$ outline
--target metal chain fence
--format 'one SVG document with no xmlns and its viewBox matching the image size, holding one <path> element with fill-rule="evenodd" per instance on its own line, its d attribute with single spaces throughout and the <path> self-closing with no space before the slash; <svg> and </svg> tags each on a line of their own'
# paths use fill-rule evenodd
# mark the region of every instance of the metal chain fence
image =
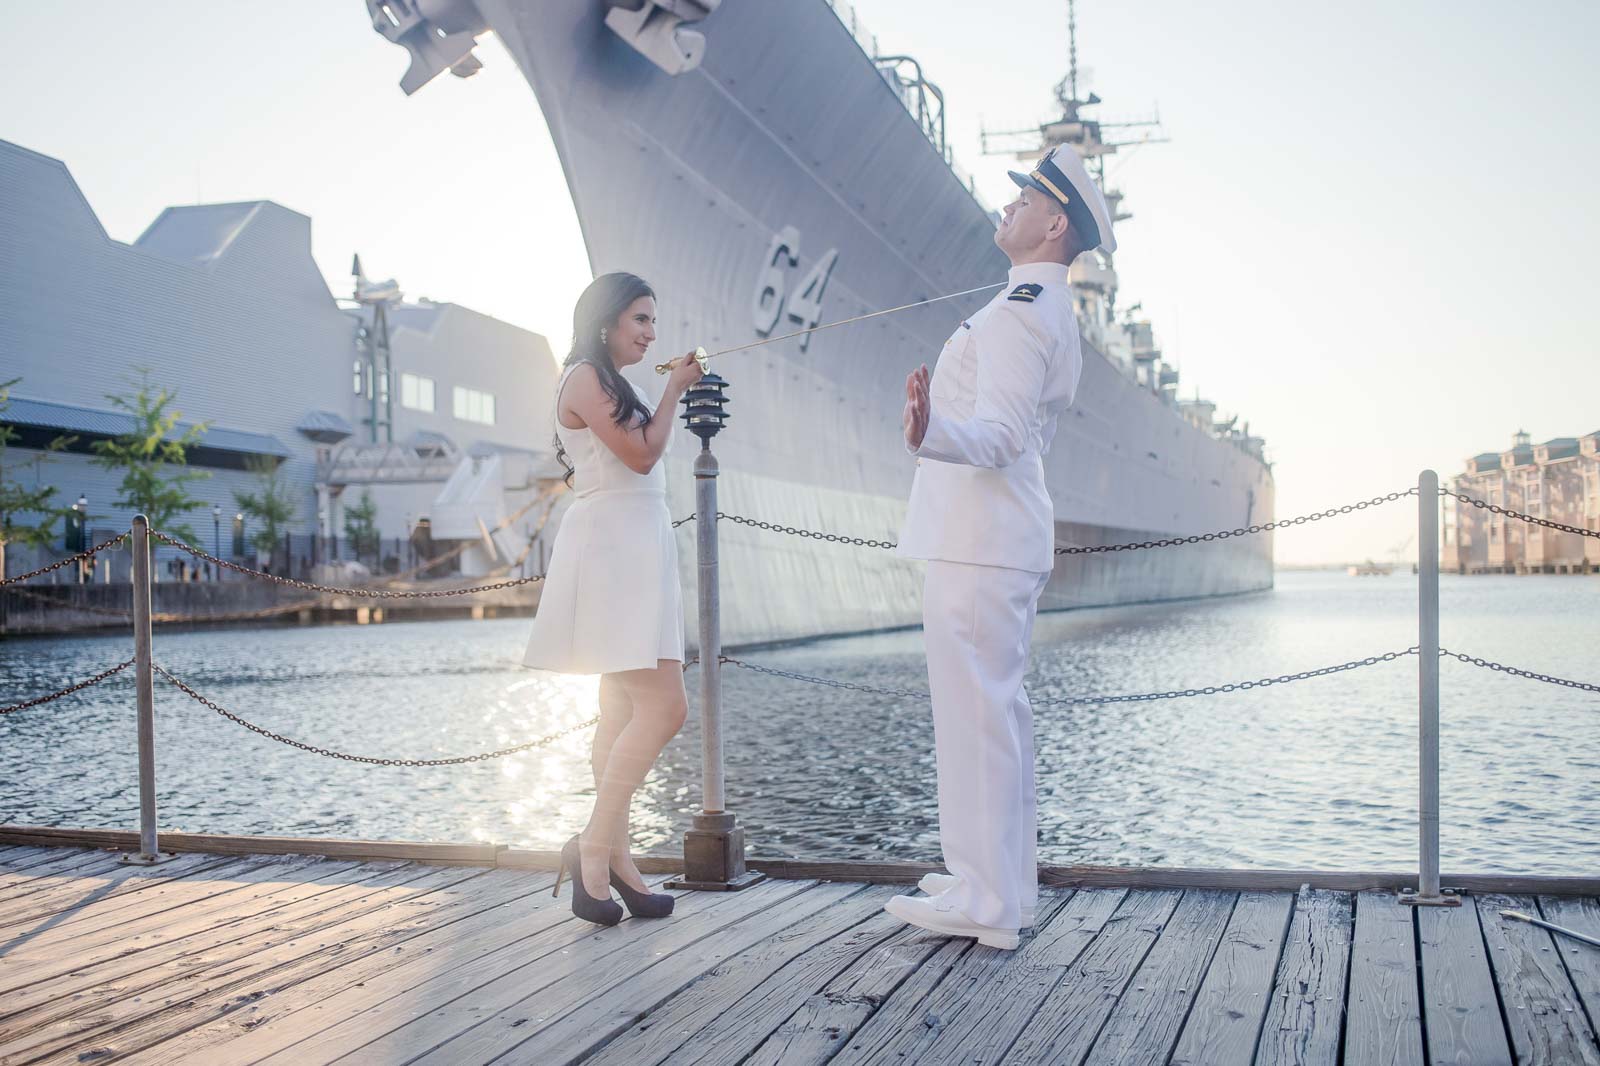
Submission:
<svg viewBox="0 0 1600 1066">
<path fill-rule="evenodd" d="M 1392 652 L 1307 671 L 1227 684 L 1161 692 L 1128 694 L 1061 697 L 1029 699 L 1033 706 L 1075 706 L 1143 702 L 1228 693 L 1299 681 L 1393 661 L 1404 657 L 1418 654 L 1419 649 L 1414 646 L 1403 651 Z M 931 696 L 925 691 L 881 687 L 820 677 L 758 665 L 723 655 L 720 662 L 758 673 L 839 689 L 927 701 Z"/>
<path fill-rule="evenodd" d="M 1184 545 L 1222 540 L 1296 526 L 1363 510 L 1417 495 L 1418 488 L 1410 488 L 1311 514 L 1223 531 L 1145 541 L 1092 546 L 1067 546 L 1054 548 L 1055 555 L 1098 554 Z M 897 548 L 896 542 L 820 532 L 718 512 L 719 520 L 773 532 L 828 542 L 883 549 Z"/>
<path fill-rule="evenodd" d="M 544 747 L 597 724 L 601 720 L 598 715 L 550 735 L 525 743 L 484 753 L 428 759 L 391 758 L 355 755 L 305 743 L 275 732 L 249 721 L 209 699 L 159 665 L 153 663 L 153 669 L 174 686 L 197 702 L 229 720 L 261 736 L 306 752 L 340 760 L 371 765 L 413 767 L 433 767 L 473 763 L 502 757 Z M 685 671 L 700 660 L 697 654 L 682 664 Z M 77 687 L 85 687 L 104 677 L 87 682 Z M 132 660 L 115 669 L 121 669 L 131 664 Z"/>
<path fill-rule="evenodd" d="M 15 704 L 0 706 L 0 715 L 6 715 L 56 700 L 99 684 L 133 665 L 136 660 L 130 659 L 107 669 L 98 674 L 63 689 Z"/>
<path fill-rule="evenodd" d="M 150 530 L 150 537 L 162 541 L 197 558 L 247 576 L 281 585 L 330 594 L 379 599 L 429 599 L 453 597 L 527 585 L 545 580 L 543 574 L 479 586 L 444 590 L 392 590 L 376 588 L 348 588 L 318 584 L 266 573 L 221 559 L 156 530 Z"/>
<path fill-rule="evenodd" d="M 0 580 L 0 587 L 17 584 L 71 565 L 81 561 L 92 561 L 99 552 L 118 546 L 131 535 L 125 532 L 117 535 L 90 548 L 46 566 L 17 576 Z"/>
<path fill-rule="evenodd" d="M 1478 508 L 1533 524 L 1563 532 L 1591 538 L 1600 539 L 1600 530 L 1593 530 L 1555 522 L 1496 505 L 1456 491 L 1440 488 L 1441 497 L 1453 498 Z"/>
<path fill-rule="evenodd" d="M 1468 664 L 1528 679 L 1589 692 L 1600 693 L 1600 684 L 1592 684 L 1524 670 L 1481 658 L 1460 653 L 1441 648 L 1440 654 Z"/>
<path fill-rule="evenodd" d="M 812 531 L 796 527 L 780 525 L 718 511 L 718 521 L 727 521 L 754 528 L 828 542 L 883 549 L 893 549 L 897 546 L 895 542 Z"/>
<path fill-rule="evenodd" d="M 380 766 L 429 767 L 474 763 L 544 747 L 598 723 L 599 715 L 547 736 L 525 743 L 484 753 L 427 759 L 391 758 L 355 755 L 305 743 L 283 735 L 251 722 L 210 700 L 159 665 L 155 665 L 154 670 L 170 683 L 197 702 L 236 724 L 267 738 L 303 751 L 345 761 Z"/>
<path fill-rule="evenodd" d="M 1074 555 L 1147 549 L 1215 541 L 1291 527 L 1356 512 L 1416 495 L 1419 490 L 1414 486 L 1405 490 L 1390 493 L 1359 502 L 1285 520 L 1277 520 L 1223 531 L 1180 537 L 1164 538 L 1150 541 L 1096 546 L 1076 546 L 1055 548 L 1056 555 Z"/>
</svg>

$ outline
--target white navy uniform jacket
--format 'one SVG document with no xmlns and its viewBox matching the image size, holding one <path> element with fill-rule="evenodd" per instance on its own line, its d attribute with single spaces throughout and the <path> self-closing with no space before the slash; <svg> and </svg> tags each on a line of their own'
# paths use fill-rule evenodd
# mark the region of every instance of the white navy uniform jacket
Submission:
<svg viewBox="0 0 1600 1066">
<path fill-rule="evenodd" d="M 897 554 L 903 557 L 1001 567 L 1040 573 L 1054 569 L 1054 510 L 1044 480 L 1043 457 L 1049 450 L 1059 414 L 1073 402 L 1082 368 L 1079 334 L 1065 264 L 1035 263 L 1011 268 L 1007 285 L 996 297 L 957 328 L 938 357 L 930 382 L 930 418 L 921 446 L 914 450 L 917 466 Z"/>
</svg>

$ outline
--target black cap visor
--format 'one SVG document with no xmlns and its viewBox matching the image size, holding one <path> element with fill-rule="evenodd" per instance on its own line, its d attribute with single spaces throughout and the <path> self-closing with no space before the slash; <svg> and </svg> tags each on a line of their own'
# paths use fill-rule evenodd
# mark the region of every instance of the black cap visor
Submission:
<svg viewBox="0 0 1600 1066">
<path fill-rule="evenodd" d="M 1031 176 L 1014 171 L 1008 171 L 1008 175 L 1019 188 L 1031 188 L 1049 197 L 1058 203 L 1062 203 L 1052 192 L 1036 179 Z"/>
<path fill-rule="evenodd" d="M 1014 171 L 1007 171 L 1008 175 L 1018 187 L 1036 190 L 1062 206 L 1069 220 L 1090 249 L 1101 244 L 1098 226 L 1081 198 L 1076 198 L 1071 202 L 1063 204 L 1061 200 L 1041 182 L 1031 176 Z"/>
</svg>

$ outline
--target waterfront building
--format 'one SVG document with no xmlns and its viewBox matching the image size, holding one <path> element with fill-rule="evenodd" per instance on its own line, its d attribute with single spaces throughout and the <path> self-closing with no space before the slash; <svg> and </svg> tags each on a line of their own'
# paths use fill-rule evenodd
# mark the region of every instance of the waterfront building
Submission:
<svg viewBox="0 0 1600 1066">
<path fill-rule="evenodd" d="M 188 464 L 212 476 L 189 487 L 202 506 L 185 517 L 204 549 L 299 572 L 355 554 L 344 533 L 344 513 L 370 491 L 382 546 L 368 564 L 388 571 L 459 546 L 450 566 L 470 574 L 538 568 L 554 526 L 544 522 L 561 485 L 551 443 L 555 362 L 545 338 L 452 303 L 402 300 L 398 285 L 364 286 L 361 300 L 337 301 L 311 255 L 310 218 L 271 201 L 168 207 L 131 245 L 110 238 L 63 162 L 0 140 L 0 381 L 21 378 L 1 419 L 19 434 L 9 460 L 14 471 L 59 434 L 77 438 L 66 451 L 26 474 L 56 487 L 62 506 L 83 498 L 91 537 L 126 528 L 133 515 L 116 504 L 120 475 L 94 465 L 91 444 L 127 431 L 133 420 L 113 407 L 107 395 L 128 395 L 138 368 L 146 368 L 153 386 L 174 391 L 184 426 L 208 425 Z M 272 462 L 298 502 L 284 551 L 257 558 L 233 495 L 257 487 L 251 464 Z M 14 551 L 7 569 L 14 573 L 62 556 L 65 540 L 47 552 Z"/>
<path fill-rule="evenodd" d="M 1456 491 L 1494 505 L 1573 527 L 1600 531 L 1600 430 L 1582 437 L 1561 437 L 1534 445 L 1528 433 L 1518 431 L 1509 450 L 1479 454 L 1467 460 L 1465 471 L 1451 480 Z M 1444 501 L 1442 568 L 1459 573 L 1600 573 L 1600 540 L 1524 522 L 1452 498 Z"/>
</svg>

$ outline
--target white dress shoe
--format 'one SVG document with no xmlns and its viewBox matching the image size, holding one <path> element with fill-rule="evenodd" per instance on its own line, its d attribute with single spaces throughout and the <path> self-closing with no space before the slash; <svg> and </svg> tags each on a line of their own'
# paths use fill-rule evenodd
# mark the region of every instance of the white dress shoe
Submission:
<svg viewBox="0 0 1600 1066">
<path fill-rule="evenodd" d="M 1018 930 L 990 927 L 973 922 L 954 910 L 940 909 L 936 897 L 894 896 L 885 905 L 885 910 L 896 918 L 923 929 L 946 936 L 975 938 L 979 944 L 1003 950 L 1015 950 L 1019 943 Z"/>
<path fill-rule="evenodd" d="M 917 887 L 929 896 L 939 896 L 955 886 L 957 878 L 952 875 L 929 872 L 921 877 Z M 1021 927 L 1026 928 L 1033 928 L 1035 920 L 1036 907 L 1023 906 L 1021 910 Z"/>
</svg>

